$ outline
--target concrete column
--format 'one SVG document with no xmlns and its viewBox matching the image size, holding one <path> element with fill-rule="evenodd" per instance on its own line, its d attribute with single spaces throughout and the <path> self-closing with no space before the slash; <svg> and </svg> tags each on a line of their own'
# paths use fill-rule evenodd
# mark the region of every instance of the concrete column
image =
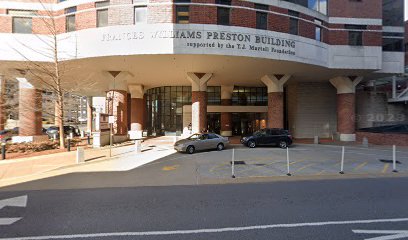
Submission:
<svg viewBox="0 0 408 240">
<path fill-rule="evenodd" d="M 232 113 L 228 112 L 222 112 L 221 115 L 221 130 L 220 134 L 223 136 L 232 136 Z M 221 105 L 224 106 L 231 106 L 232 104 L 232 95 L 234 87 L 235 86 L 230 86 L 222 85 L 221 88 Z"/>
<path fill-rule="evenodd" d="M 5 79 L 3 75 L 0 75 L 0 131 L 5 129 L 6 122 L 7 118 L 5 108 L 5 96 L 4 98 L 5 90 Z"/>
<path fill-rule="evenodd" d="M 337 130 L 340 136 L 340 141 L 356 141 L 355 128 L 356 123 L 355 120 L 355 89 L 358 84 L 362 81 L 363 77 L 357 77 L 353 79 L 346 77 L 337 77 L 329 80 L 337 90 Z"/>
<path fill-rule="evenodd" d="M 289 75 L 266 75 L 260 79 L 267 86 L 268 98 L 268 107 L 267 124 L 268 128 L 284 128 L 284 117 L 283 88 L 284 84 L 288 81 L 291 76 Z"/>
<path fill-rule="evenodd" d="M 192 84 L 192 129 L 193 133 L 200 132 L 207 129 L 207 82 L 212 78 L 212 73 L 187 73 L 187 78 Z"/>
<path fill-rule="evenodd" d="M 127 113 L 128 115 L 127 106 L 127 91 L 121 90 L 113 90 L 113 89 L 107 92 L 107 101 L 106 103 L 107 113 L 115 118 L 115 121 L 113 125 L 113 134 L 120 135 L 127 135 L 128 133 L 128 127 L 127 129 L 128 124 L 128 120 Z"/>
<path fill-rule="evenodd" d="M 19 136 L 35 136 L 42 135 L 42 91 L 37 89 L 24 78 L 19 79 Z"/>
<path fill-rule="evenodd" d="M 93 128 L 92 129 L 93 119 L 93 106 L 92 108 L 93 102 L 93 97 L 87 97 L 87 132 L 90 133 L 91 133 Z"/>
<path fill-rule="evenodd" d="M 131 124 L 130 123 L 131 128 L 129 132 L 130 135 L 132 139 L 139 138 L 141 138 L 144 127 L 145 109 L 144 93 L 144 89 L 143 85 L 129 85 L 128 87 L 131 95 L 131 114 L 130 118 Z"/>
</svg>

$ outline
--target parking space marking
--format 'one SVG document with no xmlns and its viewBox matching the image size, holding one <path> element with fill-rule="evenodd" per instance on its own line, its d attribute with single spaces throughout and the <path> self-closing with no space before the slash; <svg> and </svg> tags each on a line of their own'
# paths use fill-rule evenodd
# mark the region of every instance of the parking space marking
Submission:
<svg viewBox="0 0 408 240">
<path fill-rule="evenodd" d="M 388 169 L 390 164 L 388 163 L 386 163 L 383 168 L 382 173 L 386 173 Z"/>
<path fill-rule="evenodd" d="M 353 171 L 356 171 L 362 168 L 368 164 L 368 161 L 364 162 L 353 169 Z"/>
<path fill-rule="evenodd" d="M 314 165 L 316 164 L 314 163 L 310 164 L 309 164 L 302 167 L 294 171 L 293 172 L 293 173 L 297 173 L 305 169 Z"/>
</svg>

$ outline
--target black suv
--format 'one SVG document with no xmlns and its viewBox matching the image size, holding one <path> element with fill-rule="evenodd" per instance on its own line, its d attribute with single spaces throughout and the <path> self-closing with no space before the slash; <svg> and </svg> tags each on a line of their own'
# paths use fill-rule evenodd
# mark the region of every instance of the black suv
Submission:
<svg viewBox="0 0 408 240">
<path fill-rule="evenodd" d="M 280 147 L 281 148 L 286 148 L 290 145 L 292 144 L 292 137 L 289 132 L 288 130 L 271 128 L 265 128 L 267 129 L 262 129 L 253 133 L 252 135 L 248 135 L 241 138 L 241 143 L 251 148 L 254 148 L 259 145 L 275 145 Z"/>
</svg>

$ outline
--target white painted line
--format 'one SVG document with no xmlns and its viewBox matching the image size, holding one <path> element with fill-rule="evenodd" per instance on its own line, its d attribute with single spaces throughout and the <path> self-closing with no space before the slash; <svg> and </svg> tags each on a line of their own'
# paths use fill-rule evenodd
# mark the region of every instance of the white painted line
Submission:
<svg viewBox="0 0 408 240">
<path fill-rule="evenodd" d="M 381 236 L 372 238 L 364 239 L 367 240 L 390 240 L 407 238 L 408 236 L 408 231 L 406 230 L 352 230 L 354 233 L 359 234 L 375 234 L 388 235 L 386 236 Z"/>
<path fill-rule="evenodd" d="M 1 209 L 7 206 L 14 207 L 26 207 L 27 203 L 27 195 L 22 196 L 13 198 L 12 198 L 1 200 L 0 201 L 0 209 Z"/>
<path fill-rule="evenodd" d="M 103 233 L 85 234 L 63 235 L 35 236 L 28 237 L 6 238 L 0 238 L 0 240 L 41 240 L 64 239 L 87 238 L 114 237 L 133 236 L 148 236 L 171 235 L 196 234 L 214 233 L 235 232 L 240 231 L 257 230 L 261 230 L 279 228 L 313 227 L 314 226 L 340 225 L 357 224 L 383 223 L 396 222 L 408 222 L 408 218 L 397 218 L 393 219 L 380 219 L 364 220 L 342 221 L 335 221 L 319 222 L 305 223 L 283 224 L 265 225 L 261 225 L 242 227 L 233 227 L 223 228 L 207 229 L 185 230 L 161 231 L 135 232 L 125 232 Z"/>
<path fill-rule="evenodd" d="M 0 218 L 0 225 L 10 225 L 16 222 L 22 218 Z"/>
</svg>

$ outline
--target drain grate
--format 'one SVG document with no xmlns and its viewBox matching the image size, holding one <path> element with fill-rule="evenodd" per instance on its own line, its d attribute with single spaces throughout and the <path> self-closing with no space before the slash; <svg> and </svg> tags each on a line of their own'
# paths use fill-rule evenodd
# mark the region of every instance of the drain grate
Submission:
<svg viewBox="0 0 408 240">
<path fill-rule="evenodd" d="M 266 166 L 266 164 L 253 164 L 256 166 Z"/>
<path fill-rule="evenodd" d="M 246 165 L 245 161 L 234 161 L 234 164 L 237 165 Z M 230 161 L 230 164 L 232 164 L 232 161 Z"/>
<path fill-rule="evenodd" d="M 393 163 L 393 160 L 387 159 L 379 159 L 380 162 L 387 163 Z M 397 160 L 396 162 L 397 164 L 401 164 L 401 162 Z"/>
</svg>

